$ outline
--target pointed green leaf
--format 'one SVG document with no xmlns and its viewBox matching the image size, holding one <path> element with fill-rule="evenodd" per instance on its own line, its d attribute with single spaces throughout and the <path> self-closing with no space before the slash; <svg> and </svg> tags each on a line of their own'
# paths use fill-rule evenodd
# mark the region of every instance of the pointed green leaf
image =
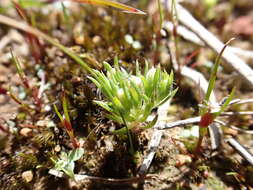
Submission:
<svg viewBox="0 0 253 190">
<path fill-rule="evenodd" d="M 94 100 L 93 102 L 97 104 L 106 110 L 110 112 L 113 112 L 113 108 L 112 110 L 111 108 L 108 104 L 108 102 L 100 101 L 98 101 Z"/>
<path fill-rule="evenodd" d="M 141 74 L 139 66 L 139 63 L 137 59 L 136 64 L 136 76 L 142 75 Z"/>
<path fill-rule="evenodd" d="M 126 134 L 127 132 L 127 128 L 126 127 L 122 127 L 121 129 L 116 130 L 111 133 L 115 134 Z M 129 125 L 128 130 L 130 130 L 134 127 L 132 126 L 133 127 L 130 126 Z"/>
<path fill-rule="evenodd" d="M 119 69 L 119 61 L 117 56 L 115 56 L 114 59 L 114 67 L 117 69 Z"/>
<path fill-rule="evenodd" d="M 83 155 L 84 153 L 84 149 L 82 148 L 76 148 L 78 149 L 71 150 L 69 153 L 68 157 L 69 161 L 76 161 L 80 159 Z"/>
<path fill-rule="evenodd" d="M 144 127 L 142 128 L 144 129 L 148 129 L 153 127 L 156 123 L 158 119 L 158 115 L 156 115 L 155 118 Z"/>
<path fill-rule="evenodd" d="M 68 123 L 71 123 L 68 111 L 68 100 L 67 100 L 65 92 L 63 92 L 62 103 L 62 105 L 64 113 L 65 118 Z"/>
<path fill-rule="evenodd" d="M 221 51 L 218 55 L 215 61 L 214 67 L 212 68 L 211 75 L 209 82 L 208 87 L 204 100 L 204 102 L 208 102 L 215 85 L 216 78 L 218 70 L 218 66 L 220 65 L 220 61 L 223 53 L 228 45 L 233 39 L 230 39 L 224 46 Z M 204 112 L 204 110 L 201 111 Z"/>
<path fill-rule="evenodd" d="M 81 3 L 84 3 L 98 5 L 109 6 L 119 9 L 123 10 L 125 12 L 134 14 L 138 14 L 145 15 L 146 13 L 142 11 L 132 7 L 126 5 L 118 2 L 116 2 L 109 0 L 71 0 L 73 1 Z"/>
<path fill-rule="evenodd" d="M 222 103 L 222 105 L 219 112 L 215 113 L 216 118 L 218 116 L 223 112 L 224 112 L 224 111 L 228 106 L 232 99 L 234 95 L 236 87 L 234 87 L 231 92 L 230 94 L 224 103 L 223 105 Z"/>
<path fill-rule="evenodd" d="M 155 106 L 157 107 L 163 104 L 169 99 L 174 97 L 178 89 L 178 88 L 174 90 L 169 94 L 161 101 Z"/>
<path fill-rule="evenodd" d="M 91 77 L 88 76 L 87 78 L 93 82 L 97 87 L 98 88 L 100 89 L 101 87 L 101 85 L 95 78 Z"/>
<path fill-rule="evenodd" d="M 63 118 L 61 114 L 59 113 L 58 109 L 55 104 L 53 106 L 55 111 L 61 122 L 63 122 Z"/>
<path fill-rule="evenodd" d="M 125 111 L 123 106 L 117 97 L 113 97 L 112 101 L 113 105 L 114 107 L 115 105 L 115 108 L 119 111 L 124 113 L 124 111 Z"/>
<path fill-rule="evenodd" d="M 113 114 L 106 114 L 106 117 L 111 120 L 115 121 L 121 124 L 123 123 L 122 119 L 119 115 Z"/>
<path fill-rule="evenodd" d="M 75 165 L 73 161 L 68 163 L 61 169 L 65 172 L 65 173 L 73 179 L 74 177 L 74 169 Z"/>
</svg>

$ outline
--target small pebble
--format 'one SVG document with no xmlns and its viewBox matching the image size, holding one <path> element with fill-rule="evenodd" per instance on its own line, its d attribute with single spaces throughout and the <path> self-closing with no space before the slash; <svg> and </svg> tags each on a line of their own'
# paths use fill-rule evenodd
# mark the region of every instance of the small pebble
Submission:
<svg viewBox="0 0 253 190">
<path fill-rule="evenodd" d="M 20 131 L 20 135 L 25 136 L 23 137 L 27 137 L 31 135 L 32 131 L 32 129 L 28 128 L 22 128 Z"/>
<path fill-rule="evenodd" d="M 97 35 L 92 38 L 92 42 L 95 44 L 99 44 L 101 40 L 101 37 Z"/>
<path fill-rule="evenodd" d="M 26 181 L 28 183 L 32 181 L 33 177 L 33 172 L 30 170 L 23 172 L 22 175 L 22 179 Z"/>
<path fill-rule="evenodd" d="M 76 35 L 75 40 L 76 44 L 81 45 L 84 43 L 85 39 L 84 35 L 81 34 L 77 36 Z"/>
<path fill-rule="evenodd" d="M 191 157 L 187 155 L 180 154 L 176 156 L 176 166 L 178 166 L 178 167 L 186 164 L 192 162 L 192 161 Z"/>
<path fill-rule="evenodd" d="M 61 150 L 61 149 L 60 145 L 56 145 L 54 149 L 56 152 L 60 152 Z"/>
</svg>

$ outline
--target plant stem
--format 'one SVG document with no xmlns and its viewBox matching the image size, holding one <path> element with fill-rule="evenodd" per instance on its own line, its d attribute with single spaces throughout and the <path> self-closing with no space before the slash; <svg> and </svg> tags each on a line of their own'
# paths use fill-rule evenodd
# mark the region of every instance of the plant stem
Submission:
<svg viewBox="0 0 253 190">
<path fill-rule="evenodd" d="M 61 50 L 70 57 L 74 60 L 88 72 L 91 74 L 94 74 L 94 72 L 79 56 L 74 53 L 69 49 L 64 46 L 49 36 L 35 28 L 26 24 L 22 22 L 20 22 L 6 16 L 0 14 L 0 23 L 13 27 L 32 34 L 45 40 L 48 42 Z"/>
<path fill-rule="evenodd" d="M 199 138 L 196 146 L 194 152 L 195 157 L 198 157 L 199 153 L 200 155 L 201 150 L 201 146 L 203 139 L 207 132 L 207 129 L 205 128 L 201 128 L 199 131 Z"/>
<path fill-rule="evenodd" d="M 122 118 L 124 125 L 125 125 L 128 137 L 130 146 L 130 152 L 133 156 L 134 152 L 134 149 L 131 135 L 130 131 L 124 117 L 122 113 L 120 111 L 120 114 Z"/>
<path fill-rule="evenodd" d="M 160 0 L 157 0 L 159 13 L 160 19 L 160 30 L 161 30 L 163 26 L 164 16 L 162 6 Z"/>
</svg>

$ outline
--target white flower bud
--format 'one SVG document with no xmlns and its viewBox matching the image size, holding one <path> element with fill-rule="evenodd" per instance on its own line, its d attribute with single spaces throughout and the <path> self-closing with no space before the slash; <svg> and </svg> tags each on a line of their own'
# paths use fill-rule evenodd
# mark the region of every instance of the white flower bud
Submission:
<svg viewBox="0 0 253 190">
<path fill-rule="evenodd" d="M 135 76 L 131 76 L 130 80 L 138 86 L 141 86 L 142 85 L 142 81 L 140 77 Z"/>
<path fill-rule="evenodd" d="M 153 66 L 147 73 L 146 77 L 148 81 L 153 80 L 154 76 L 156 72 L 156 70 Z"/>
<path fill-rule="evenodd" d="M 117 90 L 117 96 L 119 100 L 123 100 L 121 99 L 124 98 L 124 90 L 121 88 Z"/>
</svg>

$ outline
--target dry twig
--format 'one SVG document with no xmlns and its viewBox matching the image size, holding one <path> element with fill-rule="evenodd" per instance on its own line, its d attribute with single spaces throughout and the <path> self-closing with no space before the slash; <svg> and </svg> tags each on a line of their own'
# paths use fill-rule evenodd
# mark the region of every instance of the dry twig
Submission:
<svg viewBox="0 0 253 190">
<path fill-rule="evenodd" d="M 218 123 L 223 126 L 236 130 L 240 132 L 249 134 L 253 135 L 253 130 L 248 130 L 240 128 L 237 127 L 233 125 L 227 124 L 224 122 L 220 120 L 216 119 L 215 122 Z"/>
<path fill-rule="evenodd" d="M 224 46 L 224 44 L 210 32 L 195 19 L 187 10 L 177 3 L 175 6 L 176 7 L 177 17 L 180 23 L 181 23 L 187 28 L 192 31 L 206 44 L 216 52 L 219 53 L 222 49 Z M 247 64 L 231 51 L 231 50 L 227 49 L 222 55 L 222 58 L 236 71 L 241 75 L 243 79 L 249 83 L 252 88 L 253 86 L 253 71 Z M 166 6 L 171 13 L 172 13 L 173 8 L 170 2 L 171 1 L 168 1 L 164 0 L 164 3 L 168 3 L 164 6 Z"/>
<path fill-rule="evenodd" d="M 177 28 L 177 34 L 179 35 L 186 40 L 187 40 L 194 43 L 195 44 L 201 46 L 205 46 L 205 44 L 195 33 L 191 31 L 187 28 L 181 25 L 178 25 Z M 253 51 L 249 50 L 245 50 L 237 47 L 228 46 L 227 48 L 235 54 L 243 58 L 248 59 L 253 59 Z M 172 22 L 166 21 L 168 22 L 164 22 L 163 27 L 166 30 L 170 32 L 173 32 L 173 29 L 174 27 Z"/>
<path fill-rule="evenodd" d="M 156 151 L 160 143 L 162 135 L 163 135 L 163 131 L 157 129 L 157 126 L 160 126 L 165 124 L 165 121 L 164 121 L 167 117 L 167 111 L 169 107 L 170 103 L 170 100 L 158 107 L 158 119 L 154 127 L 153 126 L 154 131 L 148 146 L 148 153 L 145 157 L 138 173 L 139 174 L 142 176 L 144 176 L 147 172 L 154 157 Z"/>
<path fill-rule="evenodd" d="M 227 141 L 226 142 L 232 147 L 245 159 L 252 165 L 253 165 L 253 155 L 244 147 L 235 139 L 233 138 L 229 138 L 225 140 Z"/>
<path fill-rule="evenodd" d="M 156 176 L 151 175 L 147 175 L 143 177 L 134 177 L 123 179 L 107 178 L 92 176 L 81 174 L 75 174 L 74 177 L 75 181 L 91 180 L 96 181 L 101 183 L 110 184 L 116 184 L 114 185 L 123 184 L 128 184 L 137 183 L 143 180 L 143 179 L 148 180 L 154 179 Z M 63 172 L 57 170 L 51 169 L 49 171 L 49 174 L 53 175 L 60 178 L 67 177 Z"/>
<path fill-rule="evenodd" d="M 239 112 L 224 112 L 220 115 L 226 116 L 239 115 L 253 115 L 253 111 L 241 111 Z"/>
<path fill-rule="evenodd" d="M 199 115 L 198 117 L 194 117 L 183 120 L 181 120 L 169 123 L 164 123 L 166 124 L 162 125 L 157 126 L 158 131 L 159 130 L 170 129 L 175 127 L 188 125 L 191 124 L 199 123 L 199 122 L 201 118 Z"/>
</svg>

